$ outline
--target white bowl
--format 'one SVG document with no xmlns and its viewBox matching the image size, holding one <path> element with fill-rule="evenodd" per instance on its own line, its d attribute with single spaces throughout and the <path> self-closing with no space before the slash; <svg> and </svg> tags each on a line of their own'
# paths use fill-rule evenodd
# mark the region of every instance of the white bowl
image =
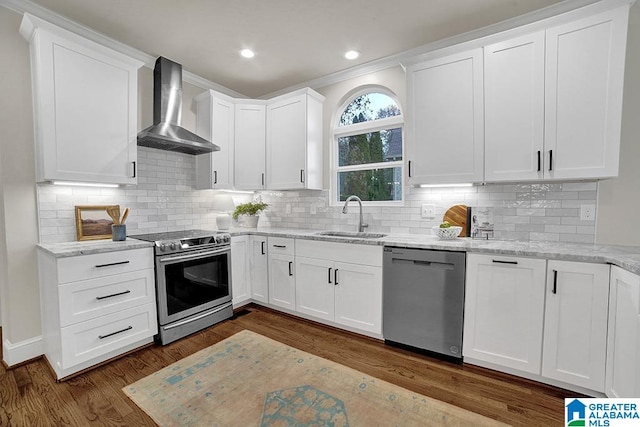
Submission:
<svg viewBox="0 0 640 427">
<path fill-rule="evenodd" d="M 454 239 L 459 236 L 459 235 L 462 230 L 462 226 L 451 226 L 447 228 L 440 228 L 438 225 L 433 228 L 433 233 L 439 238 L 445 240 L 449 240 Z"/>
</svg>

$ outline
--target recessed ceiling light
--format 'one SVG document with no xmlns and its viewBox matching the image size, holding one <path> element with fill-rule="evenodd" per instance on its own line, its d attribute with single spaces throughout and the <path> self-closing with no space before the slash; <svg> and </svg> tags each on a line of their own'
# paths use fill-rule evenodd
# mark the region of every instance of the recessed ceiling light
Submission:
<svg viewBox="0 0 640 427">
<path fill-rule="evenodd" d="M 345 58 L 349 60 L 353 60 L 359 57 L 360 53 L 359 52 L 354 50 L 350 50 L 345 53 Z"/>
<path fill-rule="evenodd" d="M 256 55 L 255 54 L 252 50 L 248 49 L 244 49 L 240 51 L 240 55 L 246 58 L 252 58 Z"/>
</svg>

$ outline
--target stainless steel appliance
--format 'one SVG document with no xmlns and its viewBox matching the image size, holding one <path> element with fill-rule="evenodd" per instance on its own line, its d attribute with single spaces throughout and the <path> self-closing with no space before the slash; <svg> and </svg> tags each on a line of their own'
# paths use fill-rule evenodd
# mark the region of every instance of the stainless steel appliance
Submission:
<svg viewBox="0 0 640 427">
<path fill-rule="evenodd" d="M 138 145 L 165 150 L 197 155 L 220 150 L 220 147 L 181 127 L 182 107 L 182 66 L 164 57 L 160 57 L 156 60 L 154 69 L 153 124 L 147 128 L 138 133 L 137 140 Z"/>
<path fill-rule="evenodd" d="M 164 345 L 233 316 L 231 281 L 231 263 L 230 234 L 204 230 L 185 231 L 139 235 L 132 235 L 128 237 L 155 243 L 155 261 L 156 291 L 159 332 L 155 340 Z"/>
<path fill-rule="evenodd" d="M 456 252 L 389 247 L 385 247 L 383 255 L 383 335 L 386 342 L 428 351 L 455 361 L 461 361 L 462 353 L 465 265 L 467 255 L 463 252 Z"/>
</svg>

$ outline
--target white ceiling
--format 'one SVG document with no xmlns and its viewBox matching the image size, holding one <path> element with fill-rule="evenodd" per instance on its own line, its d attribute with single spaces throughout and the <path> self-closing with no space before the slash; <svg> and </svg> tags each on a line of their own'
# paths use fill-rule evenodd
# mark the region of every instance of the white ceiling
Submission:
<svg viewBox="0 0 640 427">
<path fill-rule="evenodd" d="M 164 56 L 182 64 L 184 69 L 249 97 L 254 98 L 362 64 L 412 49 L 458 34 L 476 29 L 555 4 L 561 0 L 168 0 L 32 0 L 37 4 L 118 41 L 154 56 Z M 343 53 L 351 48 L 360 51 L 361 57 L 354 61 L 344 60 Z M 251 60 L 240 57 L 238 53 L 241 48 L 252 48 L 257 55 Z"/>
</svg>

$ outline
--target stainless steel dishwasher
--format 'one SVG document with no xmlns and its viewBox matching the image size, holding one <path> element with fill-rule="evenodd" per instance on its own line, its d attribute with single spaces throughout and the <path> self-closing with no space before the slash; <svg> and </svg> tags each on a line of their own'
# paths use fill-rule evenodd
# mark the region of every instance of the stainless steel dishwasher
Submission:
<svg viewBox="0 0 640 427">
<path fill-rule="evenodd" d="M 462 252 L 385 247 L 383 258 L 383 335 L 386 342 L 435 353 L 458 362 L 462 360 L 462 347 L 464 296 L 466 254 Z"/>
</svg>

